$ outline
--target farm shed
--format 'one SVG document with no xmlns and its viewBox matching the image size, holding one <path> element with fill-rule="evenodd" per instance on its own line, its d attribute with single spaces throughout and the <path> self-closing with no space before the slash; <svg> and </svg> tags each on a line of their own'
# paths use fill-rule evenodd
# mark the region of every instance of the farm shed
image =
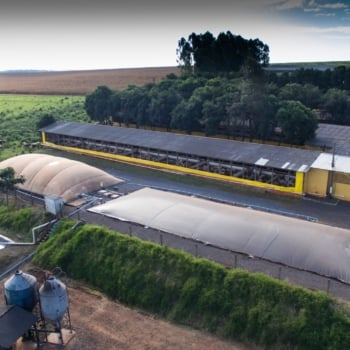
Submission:
<svg viewBox="0 0 350 350">
<path fill-rule="evenodd" d="M 10 158 L 0 162 L 0 170 L 11 166 L 15 171 L 16 176 L 23 176 L 25 180 L 24 184 L 19 184 L 18 188 L 24 191 L 36 194 L 40 196 L 53 195 L 61 198 L 64 202 L 68 202 L 79 197 L 80 195 L 90 193 L 98 190 L 102 188 L 111 186 L 120 182 L 121 180 L 108 174 L 101 170 L 77 161 L 70 160 L 62 157 L 56 157 L 50 155 L 35 153 L 25 154 Z"/>
<path fill-rule="evenodd" d="M 146 188 L 119 198 L 91 208 L 87 211 L 126 222 L 135 223 L 150 228 L 232 251 L 245 254 L 298 269 L 308 271 L 345 282 L 350 284 L 350 231 L 338 228 L 298 219 L 215 202 L 199 198 Z"/>
<path fill-rule="evenodd" d="M 58 122 L 40 129 L 43 145 L 71 152 L 76 152 L 148 166 L 155 167 L 219 179 L 266 189 L 297 194 L 303 194 L 304 175 L 309 170 L 310 166 L 319 155 L 319 151 L 305 151 L 299 149 L 221 139 L 139 129 L 71 122 Z"/>
</svg>

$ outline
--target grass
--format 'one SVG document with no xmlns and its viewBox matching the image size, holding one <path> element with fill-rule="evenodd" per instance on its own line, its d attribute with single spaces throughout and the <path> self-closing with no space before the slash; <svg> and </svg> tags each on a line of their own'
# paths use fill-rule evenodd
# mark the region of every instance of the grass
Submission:
<svg viewBox="0 0 350 350">
<path fill-rule="evenodd" d="M 74 228 L 75 221 L 63 220 L 56 227 L 54 232 L 48 241 L 40 245 L 33 262 L 43 268 L 50 269 L 59 266 L 71 277 L 85 282 L 124 304 L 158 315 L 163 318 L 206 331 L 221 337 L 258 344 L 270 349 L 303 349 L 312 350 L 349 349 L 350 343 L 349 331 L 350 327 L 349 310 L 344 303 L 340 307 L 333 298 L 322 292 L 313 292 L 261 274 L 234 269 L 229 269 L 208 260 L 195 258 L 187 253 L 124 235 L 100 226 L 87 224 Z"/>
<path fill-rule="evenodd" d="M 89 121 L 89 118 L 84 109 L 84 97 L 78 96 L 50 96 L 28 95 L 0 95 L 0 138 L 3 142 L 2 151 L 0 154 L 0 159 L 5 159 L 24 151 L 21 146 L 23 142 L 32 143 L 40 140 L 39 134 L 37 130 L 37 122 L 45 115 L 51 115 L 57 120 Z"/>
</svg>

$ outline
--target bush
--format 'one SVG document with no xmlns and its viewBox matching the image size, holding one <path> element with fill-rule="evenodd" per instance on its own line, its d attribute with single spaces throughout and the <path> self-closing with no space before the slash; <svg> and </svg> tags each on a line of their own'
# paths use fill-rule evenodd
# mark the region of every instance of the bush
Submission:
<svg viewBox="0 0 350 350">
<path fill-rule="evenodd" d="M 118 298 L 121 302 L 153 312 L 169 319 L 201 329 L 208 330 L 214 334 L 233 339 L 248 341 L 267 347 L 283 345 L 291 349 L 350 349 L 350 318 L 344 310 L 337 307 L 335 301 L 325 293 L 314 292 L 273 279 L 261 274 L 226 269 L 222 266 L 204 259 L 198 259 L 179 251 L 125 236 L 98 226 L 86 225 L 78 228 L 73 233 L 74 221 L 62 221 L 57 227 L 53 236 L 45 243 L 40 246 L 33 262 L 48 269 L 59 266 L 74 278 L 83 280 L 97 287 L 111 297 Z"/>
</svg>

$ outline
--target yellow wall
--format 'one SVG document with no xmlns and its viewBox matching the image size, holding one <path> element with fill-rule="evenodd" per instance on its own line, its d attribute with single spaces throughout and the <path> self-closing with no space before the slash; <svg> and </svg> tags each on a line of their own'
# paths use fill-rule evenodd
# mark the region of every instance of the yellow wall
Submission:
<svg viewBox="0 0 350 350">
<path fill-rule="evenodd" d="M 308 194 L 317 196 L 324 197 L 327 195 L 328 178 L 328 171 L 326 170 L 314 169 L 310 169 L 308 173 L 306 174 L 305 179 L 304 190 L 305 194 Z"/>
<path fill-rule="evenodd" d="M 335 172 L 333 178 L 333 197 L 334 197 L 341 200 L 345 200 L 349 201 L 350 199 L 350 174 L 345 173 Z"/>
<path fill-rule="evenodd" d="M 254 187 L 270 190 L 296 194 L 303 194 L 304 173 L 298 172 L 296 174 L 296 182 L 294 187 L 286 187 L 269 184 L 251 180 L 228 176 L 204 171 L 173 165 L 152 161 L 103 152 L 96 151 L 72 147 L 57 145 L 46 141 L 44 132 L 42 138 L 42 143 L 46 146 L 70 152 L 89 155 L 97 157 L 115 160 L 134 164 L 157 168 L 165 169 L 182 173 L 186 173 L 194 175 L 212 178 L 247 185 Z"/>
<path fill-rule="evenodd" d="M 333 189 L 333 197 L 339 199 L 339 200 L 343 200 L 350 201 L 350 185 L 338 183 L 335 183 Z"/>
</svg>

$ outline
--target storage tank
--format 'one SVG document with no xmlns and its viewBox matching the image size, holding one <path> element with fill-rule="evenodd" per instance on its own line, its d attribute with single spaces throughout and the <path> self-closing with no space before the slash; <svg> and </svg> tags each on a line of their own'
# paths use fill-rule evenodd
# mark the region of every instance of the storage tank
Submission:
<svg viewBox="0 0 350 350">
<path fill-rule="evenodd" d="M 16 305 L 28 311 L 32 311 L 37 303 L 37 279 L 31 275 L 18 270 L 13 276 L 6 281 L 4 285 L 5 293 L 5 299 L 7 305 Z"/>
<path fill-rule="evenodd" d="M 39 294 L 41 306 L 42 313 L 45 318 L 51 321 L 60 323 L 60 322 L 68 308 L 68 300 L 67 291 L 66 287 L 61 281 L 54 277 L 49 277 L 42 285 L 39 290 Z"/>
</svg>

